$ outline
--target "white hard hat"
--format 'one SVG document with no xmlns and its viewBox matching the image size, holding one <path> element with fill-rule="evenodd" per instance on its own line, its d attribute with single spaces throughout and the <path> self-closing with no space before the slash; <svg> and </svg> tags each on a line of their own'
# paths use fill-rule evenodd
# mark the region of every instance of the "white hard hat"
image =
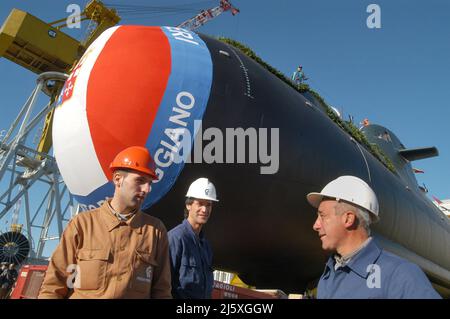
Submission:
<svg viewBox="0 0 450 319">
<path fill-rule="evenodd" d="M 216 197 L 216 191 L 215 187 L 212 182 L 211 182 L 206 178 L 200 178 L 196 180 L 190 185 L 190 186 L 187 192 L 186 197 L 190 197 L 198 199 L 202 199 L 214 201 L 218 202 L 217 198 Z"/>
<path fill-rule="evenodd" d="M 324 187 L 320 193 L 311 192 L 307 196 L 307 201 L 314 207 L 317 209 L 324 197 L 334 198 L 339 201 L 342 200 L 356 205 L 368 211 L 372 216 L 372 221 L 376 223 L 379 219 L 379 204 L 376 195 L 369 185 L 366 182 L 359 178 L 354 176 L 341 176 L 330 182 Z"/>
</svg>

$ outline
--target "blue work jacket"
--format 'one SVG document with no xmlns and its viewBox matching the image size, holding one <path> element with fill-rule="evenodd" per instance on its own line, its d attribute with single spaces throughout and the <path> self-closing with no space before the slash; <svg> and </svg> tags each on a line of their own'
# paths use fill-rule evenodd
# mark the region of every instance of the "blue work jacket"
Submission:
<svg viewBox="0 0 450 319">
<path fill-rule="evenodd" d="M 317 296 L 320 299 L 344 299 L 348 298 L 361 299 L 373 298 L 394 299 L 428 299 L 441 298 L 433 288 L 425 275 L 418 266 L 408 261 L 379 248 L 373 239 L 364 248 L 353 257 L 346 265 L 335 270 L 335 260 L 332 255 L 326 264 L 324 272 L 319 281 Z"/>
<path fill-rule="evenodd" d="M 211 248 L 202 231 L 200 232 L 199 236 L 196 235 L 186 218 L 182 223 L 168 232 L 172 280 L 172 294 L 174 298 L 187 299 L 200 299 L 211 298 L 213 286 L 212 253 Z"/>
<path fill-rule="evenodd" d="M 292 76 L 292 81 L 293 81 L 298 84 L 303 82 L 302 81 L 306 78 L 305 77 L 304 72 L 302 71 L 294 71 L 293 75 Z"/>
</svg>

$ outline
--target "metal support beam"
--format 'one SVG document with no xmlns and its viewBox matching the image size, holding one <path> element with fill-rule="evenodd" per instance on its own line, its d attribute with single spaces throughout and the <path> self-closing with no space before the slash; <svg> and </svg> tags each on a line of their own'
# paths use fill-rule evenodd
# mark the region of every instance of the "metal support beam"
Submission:
<svg viewBox="0 0 450 319">
<path fill-rule="evenodd" d="M 47 72 L 40 75 L 37 80 L 37 85 L 9 129 L 0 142 L 0 232 L 8 230 L 3 227 L 22 222 L 26 227 L 19 227 L 30 242 L 31 249 L 29 257 L 35 259 L 46 259 L 46 244 L 50 241 L 55 241 L 59 239 L 63 231 L 64 225 L 75 213 L 74 203 L 72 197 L 62 179 L 55 160 L 51 155 L 35 150 L 29 137 L 44 120 L 47 114 L 55 108 L 55 103 L 49 103 L 35 113 L 38 96 L 41 91 L 48 94 L 51 82 L 63 82 L 69 77 L 65 74 L 54 72 Z M 56 92 L 52 92 L 54 97 Z"/>
</svg>

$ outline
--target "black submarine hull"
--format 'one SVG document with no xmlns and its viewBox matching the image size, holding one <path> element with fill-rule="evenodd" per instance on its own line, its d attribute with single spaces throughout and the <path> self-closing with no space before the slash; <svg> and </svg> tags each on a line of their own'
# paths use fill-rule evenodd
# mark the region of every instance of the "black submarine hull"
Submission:
<svg viewBox="0 0 450 319">
<path fill-rule="evenodd" d="M 220 202 L 216 204 L 205 231 L 214 249 L 214 268 L 236 272 L 248 284 L 262 288 L 276 288 L 291 292 L 301 292 L 307 284 L 320 277 L 327 255 L 322 251 L 320 240 L 312 228 L 316 213 L 306 200 L 306 193 L 320 190 L 331 180 L 341 175 L 355 175 L 365 180 L 375 191 L 379 199 L 381 221 L 373 227 L 375 236 L 382 246 L 419 264 L 435 284 L 445 289 L 450 288 L 450 223 L 419 189 L 408 161 L 437 154 L 435 149 L 405 149 L 393 133 L 379 126 L 371 125 L 363 130 L 369 141 L 381 147 L 394 164 L 395 171 L 391 171 L 330 118 L 327 107 L 311 92 L 301 93 L 233 46 L 212 38 L 172 27 L 117 26 L 107 30 L 94 41 L 74 68 L 59 96 L 53 123 L 54 154 L 60 171 L 68 188 L 83 210 L 97 207 L 114 192 L 109 165 L 118 152 L 131 145 L 145 145 L 154 157 L 159 181 L 152 184 L 152 191 L 142 203 L 147 212 L 160 218 L 169 230 L 183 220 L 184 197 L 190 183 L 199 177 L 209 177 L 216 186 Z M 194 132 L 197 132 L 190 162 L 176 161 L 178 154 L 188 155 Z"/>
<path fill-rule="evenodd" d="M 447 219 L 443 219 L 437 208 L 416 188 L 406 184 L 399 175 L 390 171 L 371 154 L 340 128 L 315 104 L 234 47 L 204 35 L 200 35 L 210 51 L 213 67 L 213 78 L 211 91 L 202 123 L 203 131 L 213 127 L 225 132 L 226 128 L 279 128 L 279 170 L 274 174 L 261 174 L 262 163 L 187 163 L 170 191 L 147 211 L 164 221 L 169 230 L 183 220 L 184 199 L 188 187 L 193 180 L 204 176 L 210 178 L 216 186 L 220 202 L 214 205 L 211 219 L 205 227 L 206 234 L 213 247 L 215 268 L 236 272 L 248 284 L 261 288 L 278 288 L 290 292 L 302 291 L 310 283 L 321 276 L 327 256 L 322 250 L 320 240 L 312 228 L 316 215 L 315 210 L 306 202 L 306 194 L 312 191 L 318 191 L 331 180 L 341 175 L 355 175 L 365 180 L 376 192 L 380 205 L 380 223 L 373 225 L 374 236 L 383 247 L 420 265 L 432 281 L 447 293 L 450 286 L 450 224 Z"/>
</svg>

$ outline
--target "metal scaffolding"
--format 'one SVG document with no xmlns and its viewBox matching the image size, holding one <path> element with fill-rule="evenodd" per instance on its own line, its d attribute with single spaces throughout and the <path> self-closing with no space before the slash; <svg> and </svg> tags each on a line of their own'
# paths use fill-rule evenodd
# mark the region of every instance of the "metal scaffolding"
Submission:
<svg viewBox="0 0 450 319">
<path fill-rule="evenodd" d="M 56 96 L 55 91 L 68 78 L 66 74 L 55 72 L 44 72 L 37 78 L 37 85 L 13 122 L 8 131 L 3 131 L 0 142 L 0 231 L 8 231 L 0 235 L 0 260 L 9 262 L 22 263 L 27 256 L 23 257 L 26 246 L 23 242 L 23 236 L 13 236 L 14 234 L 23 232 L 29 243 L 29 251 L 28 258 L 34 260 L 42 260 L 49 256 L 44 256 L 46 244 L 52 240 L 56 241 L 60 238 L 64 225 L 75 213 L 74 203 L 72 197 L 63 181 L 53 156 L 37 151 L 30 146 L 30 134 L 38 129 L 38 125 L 43 123 L 46 116 L 55 106 L 56 102 L 51 101 L 46 105 L 32 118 L 33 110 L 37 101 L 38 96 L 41 91 L 52 97 Z M 13 238 L 17 238 L 22 242 L 15 242 Z"/>
</svg>

